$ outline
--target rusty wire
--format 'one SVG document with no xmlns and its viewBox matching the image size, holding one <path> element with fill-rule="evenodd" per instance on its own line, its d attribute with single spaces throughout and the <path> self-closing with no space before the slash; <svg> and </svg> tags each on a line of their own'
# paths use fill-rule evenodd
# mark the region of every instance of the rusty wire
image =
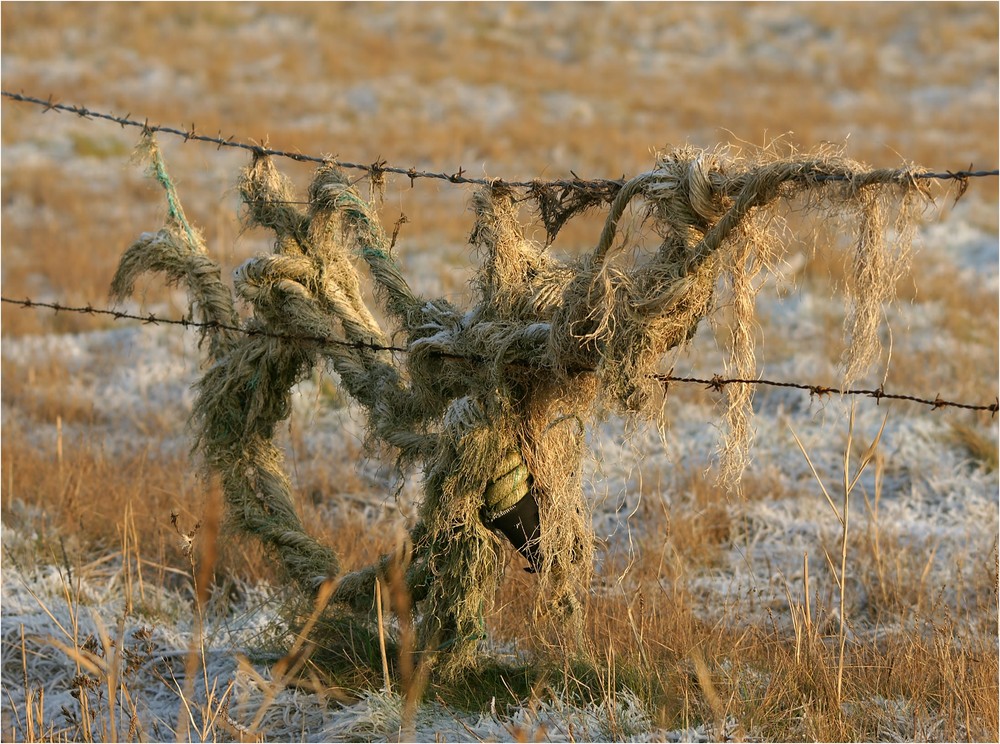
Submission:
<svg viewBox="0 0 1000 744">
<path fill-rule="evenodd" d="M 83 306 L 71 306 L 34 300 L 29 298 L 19 299 L 0 297 L 0 302 L 16 305 L 25 308 L 51 309 L 56 312 L 64 312 L 94 315 L 109 316 L 116 320 L 137 320 L 147 324 L 180 326 L 186 328 L 206 330 L 226 330 L 250 336 L 258 336 L 292 341 L 311 342 L 336 345 L 356 349 L 362 349 L 375 351 L 408 352 L 407 348 L 381 345 L 372 342 L 348 341 L 334 337 L 306 335 L 281 334 L 255 328 L 250 328 L 214 321 L 196 321 L 185 318 L 173 319 L 159 317 L 151 313 L 143 315 L 107 308 L 97 308 L 90 304 Z"/>
<path fill-rule="evenodd" d="M 233 136 L 225 137 L 220 133 L 216 136 L 200 134 L 193 123 L 187 130 L 131 119 L 129 114 L 122 116 L 96 111 L 83 106 L 59 103 L 50 95 L 48 100 L 20 93 L 0 91 L 0 96 L 9 100 L 41 106 L 43 111 L 70 112 L 87 119 L 99 119 L 114 122 L 123 127 L 135 127 L 151 133 L 162 133 L 180 137 L 185 140 L 215 144 L 219 148 L 225 147 L 244 149 L 258 156 L 270 156 L 290 159 L 295 161 L 337 165 L 342 168 L 364 171 L 376 181 L 388 173 L 409 177 L 412 186 L 416 179 L 438 179 L 454 184 L 469 184 L 532 189 L 559 188 L 604 195 L 615 192 L 625 184 L 624 178 L 614 179 L 603 178 L 582 179 L 575 175 L 572 179 L 511 181 L 500 178 L 472 178 L 465 175 L 465 169 L 460 167 L 454 173 L 419 171 L 412 167 L 406 168 L 390 165 L 380 158 L 370 164 L 355 163 L 332 158 L 274 149 L 261 145 L 238 140 Z M 963 193 L 970 178 L 991 177 L 1000 176 L 1000 170 L 972 170 L 971 164 L 969 169 L 943 172 L 900 170 L 901 177 L 918 179 L 957 180 Z M 846 175 L 811 173 L 802 176 L 818 181 L 845 181 L 850 179 Z"/>
<path fill-rule="evenodd" d="M 885 392 L 884 384 L 876 389 L 846 389 L 815 384 L 764 379 L 728 378 L 716 374 L 709 378 L 676 376 L 671 373 L 651 375 L 667 390 L 672 383 L 697 384 L 719 393 L 729 384 L 748 384 L 807 391 L 812 396 L 840 395 L 870 397 L 879 403 L 883 400 L 907 401 L 928 406 L 935 410 L 943 408 L 953 408 L 989 412 L 994 418 L 1000 408 L 1000 396 L 994 396 L 994 402 L 989 404 L 973 404 L 946 400 L 937 395 L 933 399 L 909 394 Z M 77 307 L 29 299 L 0 298 L 0 302 L 31 309 L 50 309 L 56 312 L 64 312 L 108 316 L 116 320 L 136 320 L 146 324 L 171 325 L 204 330 L 227 330 L 251 336 L 261 336 L 290 341 L 330 344 L 351 348 L 399 353 L 409 353 L 406 347 L 382 345 L 371 342 L 352 342 L 334 337 L 284 334 L 208 321 L 202 322 L 185 319 L 161 318 L 151 313 L 144 315 L 106 308 L 96 308 L 89 304 Z M 438 356 L 478 363 L 486 361 L 477 357 L 436 352 Z M 584 369 L 575 371 L 586 372 L 595 370 Z"/>
</svg>

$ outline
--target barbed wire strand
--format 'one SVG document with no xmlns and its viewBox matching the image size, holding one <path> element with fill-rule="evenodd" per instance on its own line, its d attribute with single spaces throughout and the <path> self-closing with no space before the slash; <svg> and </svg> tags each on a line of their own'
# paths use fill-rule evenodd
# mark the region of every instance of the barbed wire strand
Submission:
<svg viewBox="0 0 1000 744">
<path fill-rule="evenodd" d="M 378 344 L 373 342 L 351 341 L 324 336 L 282 334 L 261 329 L 250 328 L 214 321 L 196 321 L 184 318 L 176 319 L 159 317 L 152 313 L 143 315 L 107 308 L 97 308 L 89 304 L 82 306 L 71 306 L 34 300 L 29 298 L 19 299 L 0 297 L 0 302 L 28 308 L 50 309 L 56 312 L 63 312 L 93 315 L 109 316 L 116 320 L 137 320 L 147 324 L 180 326 L 186 328 L 208 330 L 226 330 L 250 336 L 258 336 L 286 340 L 325 343 L 361 350 L 384 351 L 406 353 L 410 350 L 405 348 Z"/>
<path fill-rule="evenodd" d="M 0 297 L 0 302 L 31 309 L 50 309 L 56 312 L 109 316 L 116 320 L 136 320 L 148 324 L 181 326 L 185 328 L 211 330 L 228 330 L 250 336 L 260 336 L 292 341 L 302 341 L 336 345 L 350 348 L 399 353 L 409 353 L 408 348 L 360 341 L 351 342 L 333 337 L 284 334 L 210 321 L 202 322 L 185 319 L 162 318 L 151 313 L 144 315 L 106 308 L 96 308 L 90 305 L 76 307 L 30 299 L 19 299 Z M 720 392 L 729 384 L 749 384 L 806 391 L 812 396 L 840 395 L 870 397 L 879 403 L 883 400 L 901 400 L 929 406 L 933 409 L 952 408 L 989 412 L 994 418 L 1000 408 L 1000 396 L 995 396 L 994 403 L 979 405 L 942 399 L 939 394 L 933 399 L 907 394 L 885 392 L 884 384 L 876 389 L 846 389 L 815 384 L 764 379 L 728 378 L 716 374 L 709 378 L 676 376 L 671 373 L 651 375 L 667 390 L 672 383 L 699 384 L 715 392 Z M 479 363 L 485 361 L 477 357 L 437 352 L 437 356 Z"/>
<path fill-rule="evenodd" d="M 337 165 L 342 168 L 366 171 L 372 178 L 379 178 L 386 173 L 402 175 L 409 178 L 412 186 L 416 179 L 438 179 L 454 184 L 470 184 L 514 188 L 539 188 L 554 187 L 588 191 L 606 191 L 624 186 L 625 180 L 604 178 L 582 179 L 575 175 L 573 179 L 510 181 L 500 178 L 472 178 L 465 175 L 466 171 L 461 167 L 454 173 L 422 171 L 390 165 L 381 158 L 370 164 L 354 163 L 337 159 L 275 149 L 238 140 L 233 136 L 211 136 L 198 133 L 194 124 L 187 130 L 131 119 L 129 114 L 119 116 L 94 110 L 84 106 L 59 103 L 50 95 L 48 99 L 0 90 L 0 96 L 13 101 L 27 103 L 43 107 L 43 113 L 51 111 L 72 113 L 87 119 L 99 119 L 116 123 L 123 127 L 136 127 L 148 132 L 168 134 L 192 141 L 215 144 L 219 149 L 224 147 L 244 149 L 257 155 L 287 158 L 295 161 Z M 1000 176 L 1000 170 L 972 170 L 971 164 L 968 170 L 936 172 L 929 171 L 917 172 L 907 170 L 899 172 L 913 179 L 955 180 L 960 182 L 960 189 L 964 192 L 970 178 L 995 177 Z M 818 181 L 849 181 L 848 175 L 809 173 L 808 178 Z"/>
</svg>

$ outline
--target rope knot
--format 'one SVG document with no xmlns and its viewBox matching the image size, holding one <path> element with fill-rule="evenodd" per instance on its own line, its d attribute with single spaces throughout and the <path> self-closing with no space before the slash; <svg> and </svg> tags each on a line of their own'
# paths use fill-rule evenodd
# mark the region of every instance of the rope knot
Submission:
<svg viewBox="0 0 1000 744">
<path fill-rule="evenodd" d="M 665 222 L 674 225 L 690 225 L 702 231 L 716 222 L 724 215 L 730 206 L 724 194 L 725 177 L 719 158 L 713 153 L 686 148 L 661 158 L 650 175 L 650 180 L 645 190 L 647 197 L 660 207 Z"/>
<path fill-rule="evenodd" d="M 690 161 L 687 171 L 688 199 L 692 209 L 709 223 L 714 223 L 726 212 L 727 208 L 723 203 L 720 192 L 715 189 L 710 175 L 720 176 L 718 161 L 713 157 L 707 157 L 703 154 Z"/>
</svg>

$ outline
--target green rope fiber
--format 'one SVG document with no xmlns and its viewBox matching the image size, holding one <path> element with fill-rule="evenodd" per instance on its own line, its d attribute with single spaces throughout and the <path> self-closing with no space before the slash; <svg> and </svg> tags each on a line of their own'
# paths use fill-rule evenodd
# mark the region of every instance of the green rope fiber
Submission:
<svg viewBox="0 0 1000 744">
<path fill-rule="evenodd" d="M 184 213 L 174 185 L 167 171 L 159 149 L 151 139 L 151 145 L 152 161 L 151 166 L 152 174 L 166 192 L 168 204 L 168 216 L 182 226 L 192 247 L 198 246 L 194 231 Z"/>
</svg>

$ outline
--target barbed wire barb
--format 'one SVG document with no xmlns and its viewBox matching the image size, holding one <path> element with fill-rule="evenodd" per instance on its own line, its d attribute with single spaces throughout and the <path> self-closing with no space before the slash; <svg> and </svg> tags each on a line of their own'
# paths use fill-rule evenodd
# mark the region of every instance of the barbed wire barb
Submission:
<svg viewBox="0 0 1000 744">
<path fill-rule="evenodd" d="M 95 308 L 91 303 L 84 306 L 71 306 L 26 298 L 20 299 L 0 297 L 0 302 L 28 309 L 50 309 L 56 312 L 65 312 L 109 316 L 116 320 L 135 320 L 148 324 L 181 326 L 187 329 L 210 329 L 227 330 L 250 336 L 261 336 L 289 341 L 308 342 L 337 345 L 360 350 L 383 351 L 398 353 L 410 353 L 409 348 L 378 344 L 373 341 L 349 341 L 331 336 L 294 335 L 271 332 L 258 328 L 247 328 L 213 321 L 201 322 L 184 318 L 178 319 L 162 318 L 152 313 L 141 315 L 110 308 Z M 942 408 L 952 408 L 989 412 L 994 418 L 1000 408 L 1000 396 L 995 396 L 992 404 L 972 404 L 942 399 L 939 393 L 933 399 L 909 394 L 885 392 L 884 384 L 875 389 L 844 389 L 816 384 L 755 378 L 727 378 L 717 373 L 710 378 L 676 376 L 671 369 L 668 373 L 651 375 L 653 379 L 660 383 L 666 391 L 671 383 L 699 384 L 714 392 L 722 393 L 728 385 L 745 384 L 802 390 L 821 397 L 833 394 L 874 398 L 879 405 L 883 399 L 906 401 L 928 406 L 935 410 Z M 465 355 L 434 352 L 440 357 L 480 363 L 487 360 Z"/>
</svg>

